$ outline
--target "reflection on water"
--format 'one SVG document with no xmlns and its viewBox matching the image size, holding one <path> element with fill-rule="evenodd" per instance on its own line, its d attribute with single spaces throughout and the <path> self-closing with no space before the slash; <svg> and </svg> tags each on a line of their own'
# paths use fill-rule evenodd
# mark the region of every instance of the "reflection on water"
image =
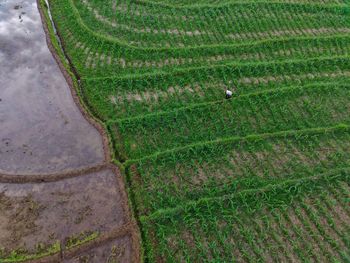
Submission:
<svg viewBox="0 0 350 263">
<path fill-rule="evenodd" d="M 68 87 L 63 76 L 46 45 L 45 34 L 42 27 L 40 17 L 35 0 L 0 0 L 0 172 L 9 173 L 24 173 L 31 174 L 41 172 L 60 172 L 66 169 L 81 168 L 103 162 L 103 149 L 100 135 L 82 116 L 73 101 Z"/>
</svg>

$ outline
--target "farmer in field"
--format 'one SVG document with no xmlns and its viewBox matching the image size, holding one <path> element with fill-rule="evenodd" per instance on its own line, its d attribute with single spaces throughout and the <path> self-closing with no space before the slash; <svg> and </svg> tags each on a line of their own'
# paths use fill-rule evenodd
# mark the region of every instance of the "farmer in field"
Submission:
<svg viewBox="0 0 350 263">
<path fill-rule="evenodd" d="M 226 90 L 225 95 L 226 93 L 226 99 L 230 99 L 232 97 L 233 93 L 233 92 L 227 89 Z"/>
</svg>

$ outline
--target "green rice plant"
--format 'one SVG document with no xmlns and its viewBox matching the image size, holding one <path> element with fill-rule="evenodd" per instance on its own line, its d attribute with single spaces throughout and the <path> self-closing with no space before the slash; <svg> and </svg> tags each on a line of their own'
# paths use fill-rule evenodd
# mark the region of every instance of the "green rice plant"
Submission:
<svg viewBox="0 0 350 263">
<path fill-rule="evenodd" d="M 1 254 L 0 261 L 0 262 L 7 263 L 18 262 L 22 262 L 31 260 L 35 260 L 46 257 L 51 255 L 56 254 L 61 250 L 60 243 L 61 242 L 57 241 L 56 242 L 48 246 L 42 245 L 44 246 L 39 246 L 36 252 L 32 253 L 29 252 L 25 250 L 15 250 L 11 251 L 9 255 L 5 255 L 4 258 Z"/>
<path fill-rule="evenodd" d="M 337 188 L 339 184 L 337 181 L 340 177 L 334 181 L 329 181 L 329 177 L 320 184 L 326 183 L 327 187 L 320 188 L 315 185 L 316 181 L 303 187 L 306 191 L 294 187 L 286 186 L 284 191 L 288 192 L 287 197 L 282 203 L 276 203 L 272 204 L 273 200 L 269 194 L 262 195 L 258 194 L 255 199 L 251 199 L 238 195 L 237 198 L 245 198 L 233 203 L 235 209 L 230 209 L 231 205 L 227 199 L 224 205 L 218 206 L 217 201 L 211 200 L 200 210 L 194 208 L 189 210 L 184 208 L 180 214 L 159 214 L 151 219 L 144 218 L 144 224 L 149 231 L 153 229 L 155 235 L 161 234 L 163 237 L 159 239 L 158 245 L 156 246 L 157 252 L 153 251 L 153 255 L 157 255 L 158 258 L 169 259 L 164 261 L 170 261 L 175 260 L 178 254 L 172 255 L 163 255 L 168 252 L 162 250 L 162 246 L 167 246 L 167 242 L 171 242 L 174 247 L 176 235 L 179 240 L 183 240 L 181 234 L 188 229 L 197 229 L 196 234 L 201 236 L 201 238 L 216 238 L 228 232 L 229 237 L 235 237 L 236 227 L 230 231 L 227 227 L 220 230 L 217 227 L 230 226 L 237 226 L 237 222 L 233 223 L 231 217 L 244 223 L 244 228 L 248 227 L 247 233 L 252 233 L 252 219 L 257 220 L 262 216 L 273 214 L 275 218 L 283 217 L 289 220 L 279 221 L 282 225 L 277 229 L 278 233 L 282 233 L 282 237 L 290 235 L 291 240 L 287 242 L 293 244 L 287 248 L 287 243 L 281 243 L 287 251 L 293 250 L 297 257 L 299 253 L 301 261 L 307 260 L 311 254 L 303 254 L 305 241 L 305 237 L 312 236 L 311 228 L 303 228 L 304 233 L 297 234 L 291 234 L 291 231 L 300 231 L 300 228 L 293 226 L 296 222 L 294 218 L 289 219 L 292 214 L 299 209 L 311 191 L 313 193 L 313 197 L 317 199 L 322 192 L 326 192 L 330 188 Z M 195 260 L 195 247 L 192 247 L 191 243 L 187 243 L 186 250 L 191 251 L 192 260 Z M 327 240 L 322 240 L 320 244 L 314 241 L 311 244 L 314 248 L 320 245 L 330 246 Z M 253 237 L 255 245 L 259 243 L 261 239 L 261 234 Z M 314 255 L 323 261 L 326 255 L 322 253 Z M 258 255 L 249 253 L 254 260 L 262 260 Z M 233 243 L 239 245 L 247 245 L 250 241 Z M 218 256 L 224 261 L 229 254 Z M 346 236 L 350 232 L 343 232 L 341 236 Z M 346 203 L 342 202 L 338 204 L 346 207 Z M 174 229 L 181 229 L 181 232 L 174 232 Z M 269 243 L 264 245 L 266 249 L 271 244 Z M 252 203 L 244 205 L 249 199 Z M 213 232 L 208 232 L 210 228 L 214 228 Z M 262 198 L 264 204 L 260 206 Z M 317 188 L 310 189 L 311 185 Z M 205 257 L 204 261 L 211 260 Z M 221 210 L 219 214 L 214 212 Z M 219 224 L 219 220 L 225 221 Z M 269 231 L 265 235 L 271 235 Z M 273 191 L 276 194 L 281 197 L 277 192 Z M 186 215 L 191 212 L 191 216 Z M 210 255 L 209 251 L 206 256 Z M 255 207 L 252 211 L 251 207 Z"/>
<path fill-rule="evenodd" d="M 143 159 L 137 162 L 128 169 L 133 190 L 140 214 L 144 214 L 169 207 L 174 207 L 181 203 L 199 199 L 204 196 L 213 197 L 239 191 L 246 188 L 254 188 L 271 183 L 279 182 L 292 178 L 310 176 L 316 172 L 324 172 L 330 169 L 349 166 L 349 154 L 347 145 L 339 146 L 347 140 L 348 135 L 342 134 L 341 129 L 339 134 L 303 134 L 303 132 L 291 136 L 283 135 L 271 135 L 271 138 L 241 138 L 237 140 L 199 146 L 165 154 L 155 158 Z M 311 156 L 314 152 L 322 154 L 323 164 L 319 164 L 319 159 Z M 256 161 L 260 159 L 260 164 Z"/>
<path fill-rule="evenodd" d="M 65 247 L 67 249 L 71 249 L 80 245 L 91 241 L 95 239 L 99 236 L 99 233 L 95 231 L 95 232 L 88 231 L 86 232 L 82 232 L 75 235 L 71 236 L 66 240 Z"/>
<path fill-rule="evenodd" d="M 180 0 L 175 2 L 167 0 L 50 0 L 51 12 L 67 57 L 79 82 L 79 93 L 94 115 L 103 121 L 113 142 L 115 162 L 123 168 L 135 214 L 140 223 L 145 259 L 149 262 L 339 262 L 349 259 L 349 227 L 347 223 L 350 217 L 349 194 L 349 128 L 350 26 L 348 1 L 342 0 L 245 1 L 229 0 Z M 224 99 L 226 88 L 234 92 L 230 100 Z"/>
<path fill-rule="evenodd" d="M 71 8 L 76 7 L 83 22 L 90 28 L 100 33 L 111 37 L 118 36 L 119 41 L 124 43 L 137 42 L 133 45 L 144 47 L 148 45 L 156 47 L 166 46 L 170 43 L 179 47 L 184 46 L 214 44 L 222 44 L 234 40 L 238 41 L 246 37 L 245 32 L 276 31 L 281 28 L 286 28 L 290 30 L 313 26 L 317 28 L 338 25 L 347 25 L 343 10 L 344 6 L 289 4 L 263 3 L 259 2 L 253 3 L 237 3 L 233 5 L 214 8 L 210 8 L 210 14 L 208 8 L 193 8 L 184 12 L 180 9 L 170 11 L 167 17 L 157 17 L 157 20 L 152 17 L 153 14 L 165 14 L 170 8 L 153 7 L 146 4 L 141 12 L 147 12 L 147 16 L 137 15 L 117 9 L 114 15 L 112 7 L 100 2 L 91 3 L 85 0 L 71 2 Z M 230 17 L 240 18 L 240 23 L 233 26 L 224 22 Z M 174 16 L 175 12 L 186 19 L 190 17 L 192 21 L 185 22 L 168 18 Z M 265 35 L 260 34 L 252 35 L 252 38 L 267 37 L 269 33 Z M 132 4 L 125 7 L 132 9 Z M 222 21 L 217 21 L 218 17 Z"/>
<path fill-rule="evenodd" d="M 66 18 L 55 21 L 68 32 L 60 32 L 66 35 L 65 39 L 68 53 L 74 58 L 75 66 L 79 67 L 79 72 L 85 72 L 91 77 L 91 71 L 98 74 L 109 75 L 113 72 L 124 72 L 126 68 L 137 67 L 133 72 L 138 73 L 147 68 L 162 67 L 167 64 L 173 68 L 177 68 L 179 64 L 186 63 L 186 58 L 189 65 L 203 65 L 203 58 L 196 62 L 196 57 L 200 58 L 205 54 L 210 56 L 216 60 L 231 60 L 229 53 L 243 57 L 249 56 L 249 49 L 257 51 L 255 46 L 250 39 L 242 49 L 236 46 L 231 46 L 232 38 L 229 45 L 221 43 L 210 47 L 203 45 L 203 41 L 201 37 L 201 44 L 191 48 L 191 50 L 182 48 L 153 48 L 146 51 L 132 48 L 126 43 L 96 34 L 103 26 L 97 21 L 92 21 L 91 26 L 96 26 L 97 30 L 89 30 L 88 26 L 84 25 L 82 20 L 79 16 L 79 12 L 83 12 L 85 6 L 79 1 L 74 2 L 81 5 L 78 9 L 74 9 L 74 4 L 68 0 L 64 0 L 58 7 L 53 1 L 53 13 L 61 11 L 57 16 Z M 271 32 L 277 36 L 284 32 L 284 37 L 276 37 L 269 38 L 267 32 L 258 32 L 261 34 L 255 34 L 256 42 L 262 44 L 261 50 L 257 56 L 259 61 L 264 57 L 274 57 L 277 49 L 288 51 L 288 47 L 283 44 L 288 38 L 292 41 L 297 37 L 306 43 L 310 42 L 310 47 L 308 51 L 304 49 L 305 45 L 300 43 L 290 44 L 290 48 L 301 45 L 305 51 L 304 56 L 309 56 L 319 47 L 319 55 L 325 54 L 336 46 L 341 48 L 346 46 L 341 43 L 323 47 L 322 42 L 314 35 L 322 37 L 331 34 L 337 37 L 333 40 L 336 44 L 338 35 L 344 37 L 348 36 L 347 23 L 341 28 L 334 27 L 330 28 L 320 26 L 320 21 L 328 21 L 339 26 L 335 19 L 342 19 L 348 21 L 342 7 L 323 7 L 324 11 L 321 12 L 321 7 L 314 8 L 304 7 L 310 11 L 320 15 L 322 19 L 315 18 L 318 29 L 314 28 L 305 29 L 298 33 L 290 28 L 292 23 L 288 20 L 288 29 L 282 30 L 275 29 Z M 267 17 L 272 18 L 271 7 L 268 3 L 257 3 L 257 7 L 244 3 L 241 10 L 234 5 L 235 14 L 225 14 L 229 17 L 238 17 L 250 11 L 252 17 Z M 301 7 L 294 5 L 287 8 L 282 6 L 275 6 L 281 10 L 276 10 L 274 16 L 281 16 L 281 20 L 296 14 L 298 19 L 290 18 L 294 21 L 298 21 L 299 26 L 299 19 L 306 19 L 314 16 L 306 14 L 301 18 Z M 247 22 L 241 26 L 254 31 L 250 26 L 254 19 L 244 16 Z M 125 23 L 126 15 L 115 15 L 112 20 L 120 19 Z M 260 15 L 255 12 L 264 12 L 260 5 L 267 5 L 267 14 Z M 94 12 L 87 10 L 87 13 L 94 13 L 102 2 L 98 2 L 95 6 L 90 8 Z M 103 3 L 102 8 L 112 11 L 112 3 L 108 4 Z M 298 8 L 298 12 L 292 10 L 288 15 L 282 13 L 290 8 Z M 217 23 L 205 23 L 205 27 L 211 25 L 220 28 Z M 160 45 L 165 45 L 158 39 L 153 41 Z M 290 51 L 281 53 L 282 57 L 288 55 Z M 272 50 L 269 54 L 264 54 L 266 49 Z M 238 26 L 228 26 L 229 31 Z M 260 30 L 262 23 L 255 23 Z M 130 21 L 136 22 L 133 14 Z M 113 31 L 112 36 L 121 34 Z M 168 15 L 174 18 L 174 11 Z M 136 9 L 129 5 L 131 12 Z M 217 16 L 222 17 L 222 9 Z M 140 23 L 144 27 L 145 23 L 142 19 Z M 121 35 L 131 36 L 130 32 Z M 329 11 L 329 20 L 325 19 Z M 137 34 L 136 39 L 143 38 Z M 242 50 L 241 55 L 236 52 Z M 158 9 L 155 14 L 160 14 Z M 251 32 L 252 38 L 255 33 Z M 168 24 L 169 20 L 163 23 Z M 148 13 L 146 17 L 151 17 Z M 275 24 L 270 20 L 269 23 Z M 220 55 L 224 57 L 215 57 Z M 259 11 L 251 11 L 255 9 Z"/>
<path fill-rule="evenodd" d="M 122 79 L 95 79 L 83 80 L 83 84 L 86 89 L 84 92 L 87 102 L 94 108 L 101 119 L 110 119 L 130 117 L 157 112 L 162 112 L 184 107 L 193 107 L 208 103 L 219 103 L 223 101 L 225 88 L 234 89 L 235 95 L 253 94 L 265 90 L 277 90 L 292 86 L 326 85 L 329 81 L 333 86 L 337 82 L 345 82 L 349 75 L 348 59 L 341 59 L 337 60 L 320 60 L 301 63 L 264 64 L 252 67 L 250 66 L 217 68 L 196 70 L 178 73 L 175 79 L 173 75 L 156 75 Z M 334 71 L 337 65 L 341 65 L 342 69 Z M 285 72 L 270 74 L 271 71 Z M 303 67 L 307 70 L 302 73 Z"/>
<path fill-rule="evenodd" d="M 202 142 L 208 142 L 231 137 L 240 137 L 252 134 L 268 133 L 287 130 L 329 126 L 339 123 L 348 123 L 349 90 L 345 87 L 318 87 L 307 89 L 298 88 L 289 89 L 284 92 L 265 92 L 252 95 L 238 97 L 231 101 L 224 101 L 220 103 L 204 105 L 200 107 L 184 109 L 136 118 L 112 122 L 112 130 L 119 138 L 118 142 L 124 142 L 118 150 L 129 158 L 136 159 L 153 153 L 175 148 L 180 148 L 189 144 L 196 144 Z"/>
</svg>

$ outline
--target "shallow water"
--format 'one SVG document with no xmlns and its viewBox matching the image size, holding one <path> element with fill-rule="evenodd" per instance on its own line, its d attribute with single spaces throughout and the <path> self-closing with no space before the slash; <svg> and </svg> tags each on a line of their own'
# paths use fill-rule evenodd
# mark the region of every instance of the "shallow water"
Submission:
<svg viewBox="0 0 350 263">
<path fill-rule="evenodd" d="M 119 239 L 115 240 L 94 248 L 88 251 L 84 251 L 78 255 L 70 259 L 63 261 L 63 263 L 76 263 L 87 262 L 91 263 L 112 262 L 132 262 L 131 240 L 130 236 L 126 236 Z"/>
<path fill-rule="evenodd" d="M 35 0 L 20 1 L 16 0 L 0 0 L 0 173 L 21 174 L 52 173 L 95 165 L 103 162 L 104 157 L 102 139 L 98 131 L 85 120 L 73 100 L 68 86 L 60 70 L 48 48 L 42 24 Z"/>
<path fill-rule="evenodd" d="M 25 248 L 29 251 L 34 250 L 36 245 L 40 243 L 45 244 L 51 244 L 56 240 L 64 240 L 68 237 L 85 232 L 94 232 L 105 233 L 126 223 L 126 219 L 122 203 L 123 201 L 120 192 L 120 186 L 113 171 L 107 169 L 99 172 L 95 172 L 82 176 L 63 180 L 56 182 L 37 184 L 0 184 L 0 247 L 4 248 L 8 251 L 19 248 Z"/>
<path fill-rule="evenodd" d="M 0 0 L 0 173 L 13 174 L 39 174 L 62 173 L 68 170 L 84 168 L 103 163 L 104 157 L 102 137 L 94 127 L 86 121 L 75 104 L 68 85 L 55 60 L 47 47 L 46 38 L 35 0 L 20 1 L 16 0 Z M 58 240 L 63 244 L 68 237 L 85 233 L 97 232 L 103 235 L 126 224 L 129 219 L 123 204 L 122 186 L 116 178 L 120 175 L 107 168 L 98 172 L 93 172 L 55 182 L 39 183 L 0 183 L 0 247 L 6 255 L 15 249 L 22 249 L 34 254 L 38 244 L 50 245 Z M 130 262 L 131 254 L 131 242 L 130 235 L 107 242 L 81 253 L 74 258 L 66 259 L 60 258 L 61 262 L 81 262 L 87 259 L 91 262 L 102 262 L 113 259 L 123 262 Z"/>
</svg>

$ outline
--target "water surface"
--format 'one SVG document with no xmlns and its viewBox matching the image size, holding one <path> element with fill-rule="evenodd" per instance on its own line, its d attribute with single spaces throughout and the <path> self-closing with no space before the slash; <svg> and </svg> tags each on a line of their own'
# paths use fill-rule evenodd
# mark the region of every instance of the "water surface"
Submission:
<svg viewBox="0 0 350 263">
<path fill-rule="evenodd" d="M 85 120 L 73 100 L 68 86 L 58 66 L 48 48 L 42 24 L 35 0 L 20 1 L 16 0 L 0 0 L 0 173 L 23 174 L 50 173 L 90 166 L 103 162 L 104 157 L 102 139 L 98 131 Z"/>
</svg>

